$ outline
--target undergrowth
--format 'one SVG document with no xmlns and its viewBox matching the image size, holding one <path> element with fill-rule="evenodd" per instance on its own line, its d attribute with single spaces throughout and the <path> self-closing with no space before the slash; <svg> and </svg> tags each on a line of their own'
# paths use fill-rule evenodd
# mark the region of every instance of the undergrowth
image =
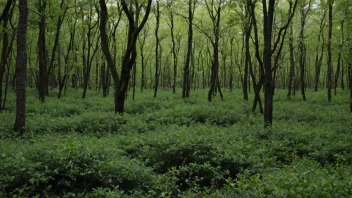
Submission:
<svg viewBox="0 0 352 198">
<path fill-rule="evenodd" d="M 211 103 L 207 102 L 205 90 L 195 90 L 189 99 L 182 100 L 179 95 L 163 90 L 156 99 L 148 92 L 137 94 L 136 101 L 128 100 L 123 115 L 114 114 L 112 96 L 104 98 L 94 91 L 89 91 L 86 99 L 79 99 L 80 93 L 75 90 L 69 90 L 63 98 L 48 97 L 45 104 L 38 102 L 35 90 L 29 90 L 27 102 L 27 133 L 19 138 L 12 131 L 14 120 L 15 105 L 14 95 L 10 93 L 6 110 L 0 113 L 0 197 L 240 197 L 347 197 L 352 195 L 352 144 L 352 117 L 348 110 L 348 92 L 342 92 L 330 103 L 325 101 L 325 92 L 312 93 L 305 103 L 297 96 L 288 101 L 283 90 L 275 92 L 273 128 L 263 129 L 263 116 L 259 112 L 251 113 L 251 102 L 244 102 L 239 91 L 225 92 L 225 100 L 216 99 Z"/>
</svg>

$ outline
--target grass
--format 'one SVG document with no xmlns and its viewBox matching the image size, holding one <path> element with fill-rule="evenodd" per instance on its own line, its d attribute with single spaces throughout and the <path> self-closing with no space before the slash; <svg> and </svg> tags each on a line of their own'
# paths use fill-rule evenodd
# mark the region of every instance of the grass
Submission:
<svg viewBox="0 0 352 198">
<path fill-rule="evenodd" d="M 137 93 L 136 102 L 128 98 L 125 115 L 114 115 L 112 96 L 104 98 L 94 91 L 89 91 L 87 99 L 81 100 L 79 91 L 71 90 L 60 100 L 56 98 L 55 89 L 44 105 L 39 103 L 36 91 L 29 89 L 27 99 L 27 133 L 22 137 L 16 137 L 12 131 L 15 115 L 15 95 L 10 93 L 6 111 L 0 113 L 0 197 L 172 197 L 348 197 L 352 195 L 352 115 L 348 110 L 349 97 L 347 91 L 340 91 L 331 103 L 327 102 L 326 93 L 309 91 L 307 95 L 308 101 L 303 102 L 298 95 L 287 101 L 285 91 L 278 90 L 274 98 L 274 119 L 273 128 L 263 130 L 263 118 L 261 114 L 251 112 L 252 101 L 243 101 L 241 92 L 237 90 L 231 92 L 225 91 L 225 100 L 216 99 L 210 103 L 206 101 L 206 91 L 202 90 L 193 91 L 189 99 L 182 100 L 179 94 L 174 95 L 170 91 L 162 90 L 157 98 L 153 98 L 151 92 Z"/>
</svg>

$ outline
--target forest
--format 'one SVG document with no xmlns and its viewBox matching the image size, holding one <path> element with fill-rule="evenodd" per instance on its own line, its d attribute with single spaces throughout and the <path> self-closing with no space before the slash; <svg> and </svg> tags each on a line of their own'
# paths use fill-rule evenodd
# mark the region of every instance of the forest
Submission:
<svg viewBox="0 0 352 198">
<path fill-rule="evenodd" d="M 352 2 L 347 0 L 78 0 L 0 0 L 0 197 L 273 197 L 352 197 L 352 58 L 352 46 L 350 35 L 352 31 Z"/>
</svg>

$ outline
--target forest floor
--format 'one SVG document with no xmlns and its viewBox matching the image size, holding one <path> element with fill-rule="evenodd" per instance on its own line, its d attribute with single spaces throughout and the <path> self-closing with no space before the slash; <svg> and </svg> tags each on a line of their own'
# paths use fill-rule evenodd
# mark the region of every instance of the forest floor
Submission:
<svg viewBox="0 0 352 198">
<path fill-rule="evenodd" d="M 81 99 L 81 90 L 71 90 L 61 99 L 57 99 L 55 89 L 46 100 L 45 104 L 40 104 L 35 89 L 29 89 L 27 96 L 27 133 L 21 137 L 16 137 L 12 131 L 15 118 L 15 102 L 14 93 L 9 95 L 6 111 L 0 113 L 0 197 L 128 197 L 300 197 L 348 197 L 352 195 L 352 115 L 349 111 L 349 100 L 348 91 L 339 91 L 329 104 L 325 91 L 315 92 L 308 90 L 306 103 L 298 93 L 290 101 L 286 97 L 286 91 L 277 90 L 274 99 L 274 117 L 273 128 L 263 130 L 263 115 L 251 112 L 253 93 L 248 102 L 244 101 L 240 90 L 224 91 L 225 101 L 216 96 L 213 102 L 207 102 L 205 90 L 192 91 L 189 99 L 182 100 L 179 93 L 174 95 L 169 91 L 161 90 L 157 98 L 153 98 L 150 89 L 143 93 L 137 92 L 135 102 L 129 94 L 123 116 L 114 114 L 113 99 L 111 95 L 105 98 L 95 91 L 89 91 L 85 100 Z"/>
</svg>

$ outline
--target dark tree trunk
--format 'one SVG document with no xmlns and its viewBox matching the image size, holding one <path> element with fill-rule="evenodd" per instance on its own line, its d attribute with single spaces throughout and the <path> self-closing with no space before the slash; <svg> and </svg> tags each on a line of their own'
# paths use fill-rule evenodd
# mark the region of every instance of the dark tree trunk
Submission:
<svg viewBox="0 0 352 198">
<path fill-rule="evenodd" d="M 160 44 L 159 31 L 160 19 L 160 15 L 159 0 L 157 0 L 156 3 L 156 8 L 155 12 L 156 18 L 155 37 L 156 38 L 155 53 L 155 76 L 154 93 L 154 99 L 157 95 L 157 94 L 159 83 L 159 78 L 160 74 L 159 69 L 159 61 L 160 59 L 159 54 Z"/>
<path fill-rule="evenodd" d="M 70 37 L 68 47 L 67 52 L 65 56 L 64 65 L 64 73 L 62 79 L 60 77 L 59 82 L 59 90 L 58 97 L 60 100 L 62 93 L 64 87 L 65 87 L 68 77 L 69 79 L 69 73 L 68 75 L 69 69 L 68 71 L 69 58 L 72 50 L 74 46 L 75 32 L 76 22 L 75 22 L 72 29 L 70 33 Z"/>
<path fill-rule="evenodd" d="M 133 84 L 132 82 L 133 86 L 132 84 L 133 88 L 132 100 L 134 101 L 135 99 L 136 83 L 136 76 L 137 72 L 135 71 L 137 71 L 136 66 L 136 62 L 133 67 Z"/>
<path fill-rule="evenodd" d="M 58 17 L 56 25 L 56 30 L 54 44 L 53 48 L 51 53 L 49 66 L 47 72 L 45 76 L 45 80 L 44 81 L 46 82 L 45 89 L 45 94 L 48 95 L 48 84 L 50 77 L 52 69 L 53 71 L 54 66 L 54 62 L 57 51 L 57 49 L 59 45 L 60 30 L 64 20 L 68 7 L 64 8 L 64 0 L 61 0 L 60 7 L 61 10 L 64 10 L 64 13 Z"/>
<path fill-rule="evenodd" d="M 186 59 L 184 67 L 183 79 L 183 83 L 182 98 L 188 98 L 190 93 L 190 65 L 192 52 L 193 36 L 193 21 L 195 5 L 191 3 L 196 1 L 189 0 L 188 3 L 188 33 L 187 52 Z"/>
<path fill-rule="evenodd" d="M 305 0 L 304 0 L 301 5 L 301 22 L 300 41 L 300 75 L 301 93 L 304 101 L 306 101 L 305 88 L 305 79 L 306 55 L 306 51 L 304 31 L 306 22 L 306 18 L 311 6 L 311 1 L 313 0 L 309 0 L 308 7 L 307 9 L 306 5 Z"/>
<path fill-rule="evenodd" d="M 213 0 L 210 4 L 206 1 L 205 1 L 207 9 L 207 10 L 212 21 L 213 35 L 213 39 L 208 35 L 207 35 L 213 47 L 213 52 L 212 65 L 211 72 L 210 85 L 210 89 L 208 93 L 208 101 L 211 102 L 216 90 L 216 84 L 220 82 L 218 78 L 219 62 L 219 48 L 220 30 L 221 10 L 222 4 L 221 6 L 221 1 L 220 1 L 218 6 L 215 6 Z M 221 92 L 221 97 L 223 98 L 222 94 Z M 220 88 L 219 91 L 221 91 Z"/>
<path fill-rule="evenodd" d="M 148 35 L 147 29 L 144 29 L 143 32 L 143 38 L 141 39 L 139 39 L 140 37 L 138 39 L 140 48 L 141 60 L 141 92 L 143 92 L 143 88 L 144 90 L 146 84 L 145 71 L 146 64 L 144 52 L 144 48 L 146 40 L 146 39 Z"/>
<path fill-rule="evenodd" d="M 248 101 L 248 79 L 249 73 L 250 55 L 250 38 L 252 27 L 251 16 L 250 18 L 248 7 L 246 9 L 246 17 L 244 26 L 245 32 L 245 67 L 243 79 L 243 90 L 244 100 Z"/>
<path fill-rule="evenodd" d="M 352 68 L 351 64 L 348 68 L 348 76 L 349 82 L 350 96 L 350 111 L 352 114 Z"/>
<path fill-rule="evenodd" d="M 2 101 L 3 95 L 2 97 L 3 89 L 2 91 L 3 85 L 3 79 L 6 69 L 6 67 L 8 59 L 7 55 L 9 50 L 9 44 L 8 29 L 9 13 L 10 9 L 9 11 L 9 6 L 8 9 L 4 10 L 5 13 L 2 14 L 3 25 L 3 29 L 2 42 L 3 40 L 2 47 L 0 65 L 0 111 L 3 110 L 2 107 L 3 102 Z M 8 1 L 11 2 L 11 1 L 12 0 Z"/>
<path fill-rule="evenodd" d="M 39 24 L 38 45 L 38 54 L 39 68 L 38 85 L 39 99 L 43 104 L 45 101 L 46 92 L 47 84 L 46 80 L 47 70 L 47 58 L 46 51 L 47 53 L 46 46 L 46 36 L 45 32 L 46 26 L 46 18 L 45 14 L 46 6 L 46 0 L 38 0 L 38 12 L 42 14 L 40 15 L 39 20 Z"/>
<path fill-rule="evenodd" d="M 319 43 L 322 39 L 321 49 L 321 53 L 319 56 L 319 47 L 317 46 L 316 50 L 317 52 L 315 60 L 315 91 L 318 91 L 319 84 L 319 80 L 321 69 L 323 57 L 325 45 L 324 30 L 326 14 L 325 10 L 324 9 L 323 17 L 321 20 L 320 24 L 320 28 L 318 36 L 318 41 Z"/>
<path fill-rule="evenodd" d="M 28 20 L 28 15 L 27 0 L 19 0 L 19 18 L 18 27 L 19 27 L 17 35 L 17 47 L 16 70 L 16 117 L 14 127 L 14 131 L 23 134 L 25 131 L 25 115 L 26 107 L 25 109 L 26 97 L 26 66 L 27 62 L 26 41 L 27 26 Z"/>
<path fill-rule="evenodd" d="M 337 68 L 335 76 L 334 93 L 335 97 L 337 94 L 337 89 L 338 83 L 341 67 L 342 57 L 342 53 L 344 41 L 345 40 L 344 35 L 344 28 L 345 18 L 344 18 L 341 23 L 341 35 L 342 33 L 340 48 L 339 55 L 338 55 Z M 342 72 L 341 79 L 343 79 L 343 74 Z"/>
<path fill-rule="evenodd" d="M 274 84 L 273 73 L 276 69 L 278 60 L 282 49 L 287 29 L 294 15 L 295 9 L 297 5 L 297 1 L 293 2 L 290 2 L 289 13 L 289 17 L 285 25 L 279 29 L 277 37 L 275 41 L 272 40 L 273 34 L 273 27 L 275 8 L 275 0 L 268 0 L 270 1 L 262 0 L 263 10 L 263 23 L 264 35 L 264 39 L 263 62 L 260 55 L 259 46 L 258 31 L 256 23 L 255 12 L 254 13 L 255 2 L 248 2 L 248 6 L 250 6 L 251 15 L 252 17 L 255 35 L 255 46 L 256 56 L 259 63 L 263 72 L 264 70 L 264 95 L 265 99 L 264 104 L 264 127 L 272 126 L 273 114 L 273 100 Z M 275 60 L 274 67 L 272 67 L 273 55 L 277 49 Z"/>
<path fill-rule="evenodd" d="M 293 30 L 293 23 L 290 27 L 290 37 L 289 41 L 290 59 L 290 69 L 289 78 L 288 91 L 288 95 L 287 96 L 289 100 L 291 97 L 291 92 L 295 77 L 295 68 L 294 51 L 294 47 Z"/>
<path fill-rule="evenodd" d="M 327 77 L 328 95 L 328 101 L 331 102 L 331 98 L 332 80 L 332 44 L 332 27 L 333 23 L 332 18 L 333 20 L 332 11 L 332 4 L 333 4 L 332 0 L 330 1 L 329 2 L 329 22 L 329 27 L 328 44 L 328 68 Z"/>
<path fill-rule="evenodd" d="M 89 16 L 84 16 L 82 11 L 82 21 L 86 17 L 88 18 L 88 29 L 86 35 L 87 41 L 86 43 L 85 39 L 83 35 L 83 46 L 82 51 L 83 51 L 82 55 L 83 63 L 83 88 L 82 99 L 86 98 L 86 94 L 90 77 L 93 59 L 98 49 L 99 43 L 99 39 L 97 38 L 95 49 L 93 46 L 93 40 L 96 34 L 95 28 L 98 24 L 99 18 L 96 23 L 93 24 L 92 20 L 93 16 L 93 9 L 92 5 L 89 5 Z"/>
<path fill-rule="evenodd" d="M 117 92 L 119 84 L 120 79 L 117 71 L 116 66 L 110 53 L 110 52 L 106 30 L 106 26 L 108 15 L 107 7 L 105 1 L 106 0 L 99 0 L 100 8 L 101 9 L 100 16 L 100 30 L 101 42 L 102 50 L 105 56 L 114 81 L 115 91 L 114 95 L 115 99 L 114 101 L 115 103 L 115 113 L 117 113 L 118 107 L 118 92 Z"/>
<path fill-rule="evenodd" d="M 130 78 L 130 73 L 132 68 L 135 63 L 137 54 L 136 47 L 136 41 L 140 32 L 143 28 L 148 18 L 150 11 L 152 0 L 148 0 L 148 3 L 146 8 L 144 17 L 140 25 L 138 27 L 137 25 L 140 12 L 140 8 L 138 2 L 135 2 L 135 5 L 137 12 L 133 12 L 129 9 L 127 4 L 125 0 L 121 0 L 122 7 L 128 19 L 129 24 L 127 49 L 123 58 L 121 72 L 121 78 L 118 84 L 116 92 L 117 92 L 115 100 L 116 107 L 115 112 L 124 113 L 124 105 L 126 92 L 128 87 L 128 83 Z M 99 0 L 102 1 L 104 0 Z M 135 18 L 136 15 L 136 20 Z"/>
<path fill-rule="evenodd" d="M 170 10 L 169 14 L 169 18 L 170 22 L 169 25 L 171 34 L 172 46 L 173 64 L 173 83 L 172 87 L 173 89 L 173 93 L 176 93 L 176 88 L 177 70 L 178 61 L 177 57 L 176 44 L 174 32 L 174 16 L 173 11 Z M 171 7 L 172 0 L 171 2 L 170 0 L 169 7 Z"/>
<path fill-rule="evenodd" d="M 8 17 L 8 13 L 10 9 L 12 1 L 13 0 L 7 0 L 6 4 L 3 10 L 3 11 L 0 16 L 0 23 L 4 20 L 5 22 L 5 18 L 7 21 L 6 17 Z"/>
</svg>

